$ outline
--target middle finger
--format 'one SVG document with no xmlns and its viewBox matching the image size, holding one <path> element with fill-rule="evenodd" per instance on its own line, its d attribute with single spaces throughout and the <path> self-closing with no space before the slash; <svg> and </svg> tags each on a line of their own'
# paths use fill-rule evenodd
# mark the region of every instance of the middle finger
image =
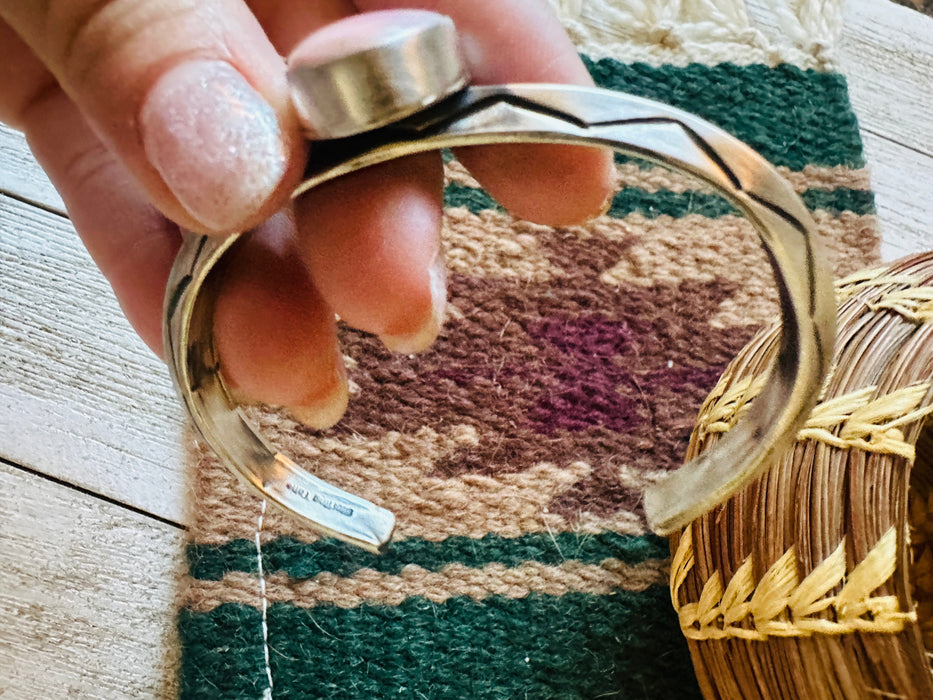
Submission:
<svg viewBox="0 0 933 700">
<path fill-rule="evenodd" d="M 282 395 L 283 376 L 303 377 L 302 395 L 338 396 L 343 392 L 325 391 L 334 381 L 334 363 L 306 360 L 304 371 L 298 371 L 286 348 L 296 348 L 295 329 L 314 329 L 318 337 L 307 337 L 306 347 L 313 346 L 323 352 L 337 352 L 335 343 L 328 342 L 334 328 L 321 320 L 325 314 L 336 314 L 357 328 L 380 335 L 390 348 L 410 352 L 425 348 L 436 336 L 446 298 L 442 263 L 438 259 L 441 212 L 442 171 L 440 158 L 433 153 L 387 164 L 349 175 L 304 195 L 296 205 L 297 245 L 305 269 L 297 270 L 293 261 L 264 259 L 262 267 L 280 265 L 294 281 L 296 273 L 309 275 L 299 287 L 316 291 L 302 296 L 305 309 L 290 303 L 291 322 L 288 328 L 277 326 L 251 312 L 249 296 L 241 293 L 255 284 L 249 265 L 229 265 L 226 298 L 220 297 L 216 329 L 225 370 L 250 398 L 277 403 L 293 403 L 296 397 Z M 278 51 L 285 53 L 308 34 L 354 12 L 351 4 L 338 0 L 309 4 L 285 0 L 252 0 L 249 5 Z M 334 51 L 347 36 L 357 37 L 363 25 L 376 33 L 389 21 L 405 21 L 394 12 L 392 18 L 365 17 L 309 39 L 322 52 Z M 311 420 L 318 428 L 340 417 L 336 412 L 318 411 L 331 421 Z M 263 274 L 267 285 L 275 285 L 275 275 Z M 307 315 L 308 323 L 297 323 L 298 314 Z M 292 369 L 284 374 L 277 369 L 286 366 Z"/>
</svg>

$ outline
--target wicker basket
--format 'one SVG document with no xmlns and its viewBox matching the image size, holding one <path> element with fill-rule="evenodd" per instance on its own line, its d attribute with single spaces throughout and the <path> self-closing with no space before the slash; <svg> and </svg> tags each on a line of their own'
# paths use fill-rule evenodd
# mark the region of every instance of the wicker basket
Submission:
<svg viewBox="0 0 933 700">
<path fill-rule="evenodd" d="M 671 596 L 689 645 L 701 687 L 706 698 L 932 698 L 933 686 L 928 649 L 933 650 L 933 419 L 933 252 L 852 276 L 837 284 L 839 329 L 834 368 L 794 449 L 787 451 L 766 475 L 726 503 L 696 521 L 673 541 Z M 775 350 L 780 328 L 772 327 L 759 334 L 732 363 L 702 408 L 690 443 L 688 459 L 710 448 L 750 406 Z"/>
</svg>

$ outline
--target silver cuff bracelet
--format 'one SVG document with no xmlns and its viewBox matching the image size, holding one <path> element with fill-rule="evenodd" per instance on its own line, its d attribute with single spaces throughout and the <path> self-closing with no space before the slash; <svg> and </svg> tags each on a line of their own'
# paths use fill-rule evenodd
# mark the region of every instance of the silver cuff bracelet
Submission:
<svg viewBox="0 0 933 700">
<path fill-rule="evenodd" d="M 294 103 L 310 135 L 317 139 L 305 179 L 293 196 L 346 173 L 414 153 L 448 147 L 500 143 L 555 143 L 605 147 L 692 175 L 711 186 L 743 212 L 758 233 L 774 271 L 783 323 L 781 344 L 765 386 L 746 416 L 711 450 L 649 487 L 644 494 L 649 527 L 660 534 L 670 533 L 727 498 L 768 466 L 774 455 L 788 445 L 814 405 L 830 362 L 835 335 L 835 306 L 830 277 L 816 249 L 815 223 L 792 187 L 756 152 L 709 122 L 663 104 L 602 89 L 549 85 L 469 86 L 451 21 L 435 14 L 422 27 L 387 37 L 385 43 L 320 64 L 290 67 Z M 225 386 L 211 331 L 217 285 L 204 285 L 212 268 L 237 239 L 187 235 L 172 270 L 164 308 L 164 335 L 167 360 L 176 386 L 195 425 L 219 459 L 266 498 L 302 518 L 322 533 L 378 552 L 391 538 L 395 517 L 386 510 L 320 480 L 271 447 L 244 418 Z"/>
</svg>

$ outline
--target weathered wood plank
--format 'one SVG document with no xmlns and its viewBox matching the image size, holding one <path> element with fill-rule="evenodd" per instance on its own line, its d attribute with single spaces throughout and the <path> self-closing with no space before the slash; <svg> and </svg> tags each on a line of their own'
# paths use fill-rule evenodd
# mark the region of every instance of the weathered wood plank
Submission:
<svg viewBox="0 0 933 700">
<path fill-rule="evenodd" d="M 24 200 L 63 214 L 65 210 L 62 200 L 44 172 L 38 165 L 29 150 L 23 134 L 5 125 L 0 124 L 0 193 L 9 193 Z"/>
<path fill-rule="evenodd" d="M 851 99 L 864 131 L 889 139 L 906 147 L 933 156 L 933 132 L 929 107 L 933 104 L 933 18 L 890 2 L 879 0 L 847 0 L 845 10 L 846 25 L 838 55 L 840 67 L 849 80 Z"/>
<path fill-rule="evenodd" d="M 867 132 L 863 134 L 866 156 L 870 165 L 873 186 L 882 234 L 882 256 L 885 261 L 891 261 L 912 253 L 933 250 L 933 158 L 885 138 Z"/>
<path fill-rule="evenodd" d="M 141 343 L 124 318 L 109 288 L 75 235 L 67 219 L 0 195 L 0 436 L 0 456 L 176 522 L 184 521 L 183 413 L 163 364 Z"/>
<path fill-rule="evenodd" d="M 892 260 L 910 253 L 933 249 L 933 227 L 929 224 L 933 209 L 933 120 L 929 111 L 933 101 L 933 19 L 910 9 L 879 0 L 847 0 L 843 40 L 837 53 L 841 69 L 848 78 L 851 99 L 861 127 L 883 234 L 882 254 L 885 260 Z"/>
<path fill-rule="evenodd" d="M 176 697 L 179 649 L 173 619 L 177 583 L 182 566 L 182 530 L 0 463 L 0 521 L 3 525 L 0 562 L 0 696 L 27 700 L 72 697 L 89 698 Z"/>
</svg>

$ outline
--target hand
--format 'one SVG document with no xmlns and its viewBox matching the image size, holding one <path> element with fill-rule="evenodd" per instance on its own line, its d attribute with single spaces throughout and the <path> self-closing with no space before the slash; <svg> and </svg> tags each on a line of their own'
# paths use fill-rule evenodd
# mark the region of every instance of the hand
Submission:
<svg viewBox="0 0 933 700">
<path fill-rule="evenodd" d="M 443 265 L 439 252 L 443 164 L 436 153 L 414 156 L 358 172 L 317 188 L 288 208 L 288 196 L 302 173 L 307 150 L 287 95 L 284 55 L 315 29 L 361 12 L 415 6 L 451 16 L 457 25 L 475 83 L 532 82 L 592 84 L 582 62 L 544 0 L 416 0 L 407 3 L 388 0 L 160 0 L 53 0 L 43 3 L 0 1 L 0 120 L 24 131 L 32 150 L 61 194 L 77 231 L 113 289 L 131 323 L 150 347 L 161 355 L 161 307 L 168 272 L 180 244 L 180 228 L 219 235 L 256 227 L 226 262 L 223 289 L 217 303 L 214 332 L 227 382 L 242 396 L 286 406 L 312 427 L 328 427 L 342 416 L 347 400 L 346 376 L 336 339 L 335 314 L 354 327 L 379 335 L 390 348 L 412 353 L 428 346 L 437 334 L 445 301 Z M 558 146 L 499 146 L 462 149 L 457 156 L 501 203 L 518 216 L 551 225 L 578 223 L 600 212 L 612 191 L 612 157 L 604 151 Z"/>
</svg>

